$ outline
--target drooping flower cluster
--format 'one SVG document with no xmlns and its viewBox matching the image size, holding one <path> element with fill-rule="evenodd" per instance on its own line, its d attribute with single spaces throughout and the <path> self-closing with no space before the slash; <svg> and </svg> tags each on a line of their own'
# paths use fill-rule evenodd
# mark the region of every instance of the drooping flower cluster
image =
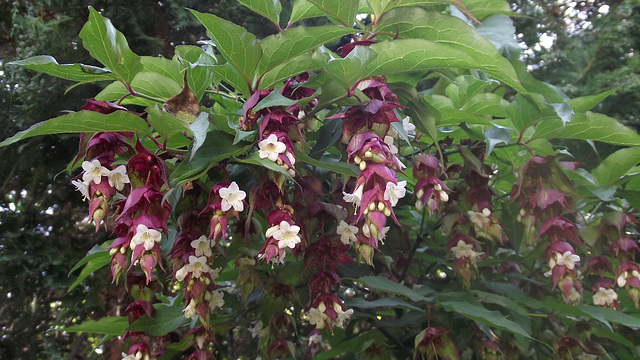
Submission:
<svg viewBox="0 0 640 360">
<path fill-rule="evenodd" d="M 361 258 L 369 264 L 373 263 L 374 252 L 385 237 L 388 230 L 387 217 L 391 216 L 397 222 L 393 209 L 406 193 L 406 181 L 398 181 L 397 174 L 405 167 L 399 159 L 392 137 L 387 136 L 392 122 L 400 122 L 393 110 L 401 107 L 397 102 L 397 96 L 379 79 L 368 79 L 360 82 L 357 86 L 370 99 L 350 107 L 344 112 L 331 117 L 343 119 L 343 140 L 350 138 L 347 148 L 348 162 L 357 165 L 361 171 L 356 180 L 351 193 L 344 192 L 343 201 L 352 204 L 354 215 L 349 217 L 346 225 L 341 223 L 338 230 L 343 242 L 355 240 L 353 242 Z"/>
<path fill-rule="evenodd" d="M 260 158 L 270 160 L 281 166 L 292 176 L 296 176 L 295 165 L 296 159 L 293 146 L 293 142 L 304 141 L 300 128 L 301 121 L 299 116 L 316 103 L 312 98 L 305 107 L 297 103 L 289 106 L 274 106 L 255 109 L 258 104 L 276 90 L 270 89 L 257 91 L 246 101 L 244 108 L 244 119 L 242 124 L 243 128 L 253 128 L 258 121 L 258 154 Z M 300 86 L 309 79 L 309 73 L 305 73 L 286 81 L 280 95 L 291 100 L 298 100 L 312 97 L 316 90 Z"/>
<path fill-rule="evenodd" d="M 334 294 L 333 287 L 340 284 L 339 276 L 336 272 L 338 265 L 352 261 L 346 253 L 350 246 L 338 240 L 336 235 L 331 234 L 322 236 L 306 250 L 304 261 L 306 270 L 315 270 L 309 281 L 310 299 L 306 316 L 309 323 L 319 329 L 326 328 L 331 331 L 334 326 L 343 327 L 353 313 L 353 309 L 347 309 L 341 299 Z"/>
<path fill-rule="evenodd" d="M 422 154 L 414 160 L 413 175 L 417 182 L 414 191 L 416 201 L 415 205 L 417 210 L 422 210 L 425 206 L 430 215 L 438 210 L 440 203 L 446 203 L 449 199 L 448 192 L 451 191 L 440 178 L 441 170 L 441 166 L 437 157 L 427 154 Z"/>
<path fill-rule="evenodd" d="M 578 227 L 567 217 L 563 215 L 563 211 L 570 211 L 570 199 L 567 192 L 572 188 L 571 183 L 562 170 L 561 166 L 553 156 L 542 157 L 534 156 L 523 165 L 519 175 L 519 180 L 512 189 L 512 199 L 521 201 L 518 219 L 525 226 L 525 236 L 529 244 L 536 243 L 542 238 L 547 238 L 546 259 L 550 269 L 546 274 L 553 279 L 554 288 L 560 285 L 565 301 L 571 304 L 580 303 L 583 290 L 579 271 L 580 259 L 571 243 L 578 246 L 585 246 L 579 237 Z M 534 236 L 537 228 L 538 235 Z"/>
</svg>

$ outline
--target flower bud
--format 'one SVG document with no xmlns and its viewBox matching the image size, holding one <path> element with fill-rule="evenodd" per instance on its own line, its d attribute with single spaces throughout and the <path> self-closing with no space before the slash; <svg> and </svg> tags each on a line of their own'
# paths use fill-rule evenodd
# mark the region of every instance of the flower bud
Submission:
<svg viewBox="0 0 640 360">
<path fill-rule="evenodd" d="M 364 244 L 360 243 L 357 247 L 358 255 L 359 253 L 359 258 L 360 260 L 364 259 L 364 260 L 367 264 L 371 266 L 373 265 L 373 261 L 374 253 L 375 249 L 371 246 L 367 244 Z"/>
<path fill-rule="evenodd" d="M 360 170 L 363 171 L 366 169 L 367 165 L 367 163 L 363 161 L 363 163 L 362 161 L 359 165 Z"/>
</svg>

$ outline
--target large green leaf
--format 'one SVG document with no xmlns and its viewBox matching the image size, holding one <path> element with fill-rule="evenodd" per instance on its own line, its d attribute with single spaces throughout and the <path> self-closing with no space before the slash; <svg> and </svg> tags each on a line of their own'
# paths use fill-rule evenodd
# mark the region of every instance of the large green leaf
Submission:
<svg viewBox="0 0 640 360">
<path fill-rule="evenodd" d="M 234 136 L 218 130 L 215 130 L 208 133 L 204 142 L 197 150 L 196 154 L 191 156 L 191 161 L 184 161 L 180 163 L 172 173 L 169 180 L 172 186 L 176 186 L 199 177 L 205 173 L 219 162 L 226 160 L 232 157 L 240 155 L 247 151 L 249 145 L 245 143 L 233 145 Z"/>
<path fill-rule="evenodd" d="M 595 168 L 592 172 L 594 178 L 598 185 L 605 186 L 611 185 L 617 181 L 620 178 L 625 175 L 637 165 L 640 163 L 640 147 L 630 147 L 621 149 L 610 155 Z"/>
<path fill-rule="evenodd" d="M 279 0 L 238 0 L 238 2 L 255 12 L 267 18 L 279 27 L 279 15 L 282 10 L 282 6 Z"/>
<path fill-rule="evenodd" d="M 161 110 L 156 106 L 146 108 L 148 115 L 147 119 L 152 127 L 164 138 L 167 139 L 176 135 L 186 134 L 193 135 L 189 126 L 185 121 L 181 120 L 166 112 Z"/>
<path fill-rule="evenodd" d="M 186 71 L 188 84 L 191 90 L 195 93 L 199 101 L 207 89 L 210 87 L 214 80 L 214 74 L 208 67 L 215 65 L 216 61 L 211 55 L 207 53 L 201 48 L 196 46 L 182 45 L 175 48 L 176 57 L 185 64 L 188 68 Z"/>
<path fill-rule="evenodd" d="M 93 320 L 87 320 L 78 325 L 64 328 L 64 331 L 71 332 L 83 332 L 95 334 L 103 334 L 115 336 L 124 335 L 128 326 L 129 326 L 127 318 L 122 316 L 116 316 L 112 317 L 104 317 L 97 321 Z"/>
<path fill-rule="evenodd" d="M 59 64 L 53 56 L 41 55 L 22 60 L 10 62 L 9 65 L 17 65 L 29 69 L 45 73 L 57 77 L 69 80 L 81 82 L 89 82 L 111 80 L 116 78 L 115 74 L 106 69 L 84 64 Z"/>
<path fill-rule="evenodd" d="M 394 34 L 398 31 L 400 39 L 420 39 L 430 41 L 425 42 L 405 40 L 405 45 L 395 45 L 402 41 L 392 41 L 389 45 L 375 44 L 371 46 L 378 53 L 378 57 L 368 66 L 376 74 L 402 72 L 400 68 L 405 67 L 405 71 L 423 69 L 455 67 L 480 69 L 521 92 L 526 92 L 518 81 L 516 73 L 509 61 L 500 54 L 491 42 L 462 20 L 453 16 L 419 8 L 408 8 L 404 7 L 391 10 L 382 17 L 375 31 L 381 33 Z"/>
<path fill-rule="evenodd" d="M 42 122 L 35 124 L 28 129 L 19 132 L 13 136 L 0 142 L 0 147 L 6 146 L 30 137 L 49 134 L 92 132 L 105 131 L 128 131 L 149 134 L 149 129 L 147 124 L 143 119 L 136 115 L 125 111 L 117 111 L 110 114 L 103 114 L 84 110 L 67 114 Z"/>
<path fill-rule="evenodd" d="M 510 103 L 495 93 L 479 93 L 470 98 L 464 103 L 460 109 L 467 112 L 482 115 L 488 115 L 498 117 L 507 117 L 506 109 Z"/>
<path fill-rule="evenodd" d="M 241 93 L 248 98 L 250 95 L 250 84 L 246 80 L 243 74 L 230 63 L 224 63 L 226 64 L 209 66 L 208 69 L 212 71 L 217 77 L 217 81 L 224 81 L 229 84 L 233 86 L 235 91 Z"/>
<path fill-rule="evenodd" d="M 252 84 L 256 68 L 262 53 L 260 45 L 255 36 L 242 27 L 211 14 L 206 14 L 191 10 L 191 11 L 206 28 L 210 37 L 214 42 L 217 48 L 231 65 L 238 69 L 248 86 Z"/>
<path fill-rule="evenodd" d="M 299 55 L 309 51 L 320 45 L 336 40 L 345 35 L 355 33 L 356 29 L 339 26 L 323 26 L 308 28 L 310 27 L 299 26 L 288 29 L 280 33 L 266 37 L 261 42 L 262 52 L 263 54 L 258 65 L 258 74 L 260 75 L 287 61 Z"/>
<path fill-rule="evenodd" d="M 423 309 L 407 302 L 399 298 L 393 297 L 391 298 L 384 298 L 371 301 L 368 301 L 362 298 L 358 298 L 348 299 L 344 302 L 347 307 L 356 307 L 366 309 L 370 309 L 384 307 L 391 307 L 395 308 L 397 307 L 420 311 Z"/>
<path fill-rule="evenodd" d="M 319 17 L 324 16 L 326 12 L 324 12 L 308 0 L 296 0 L 292 8 L 292 9 L 289 21 L 289 26 L 300 20 L 308 18 Z"/>
<path fill-rule="evenodd" d="M 295 152 L 295 156 L 301 161 L 313 166 L 333 171 L 337 173 L 343 174 L 348 176 L 355 177 L 359 175 L 359 170 L 357 166 L 343 162 L 335 161 L 327 161 L 317 160 L 307 155 L 301 147 L 297 147 Z"/>
<path fill-rule="evenodd" d="M 104 249 L 100 251 L 89 255 L 88 255 L 79 262 L 70 272 L 70 273 L 77 269 L 77 266 L 85 265 L 84 267 L 76 279 L 71 285 L 67 291 L 71 291 L 85 279 L 99 269 L 109 264 L 111 260 L 111 256 L 108 250 Z"/>
<path fill-rule="evenodd" d="M 142 56 L 140 59 L 144 69 L 143 72 L 150 72 L 159 74 L 171 79 L 179 84 L 183 84 L 183 78 L 182 67 L 180 63 L 175 59 L 167 59 L 162 57 L 148 56 Z"/>
<path fill-rule="evenodd" d="M 398 295 L 402 295 L 407 297 L 413 301 L 428 301 L 429 299 L 420 294 L 414 290 L 408 287 L 393 281 L 383 276 L 366 276 L 355 279 L 355 280 L 361 283 L 370 288 L 371 288 Z"/>
<path fill-rule="evenodd" d="M 310 53 L 304 53 L 292 59 L 290 59 L 267 72 L 260 80 L 259 89 L 267 89 L 279 85 L 282 81 L 307 71 L 316 70 L 322 68 L 322 64 L 314 59 Z"/>
<path fill-rule="evenodd" d="M 163 336 L 176 329 L 187 321 L 182 312 L 184 307 L 180 304 L 174 304 L 174 306 L 168 306 L 165 304 L 159 304 L 154 306 L 155 310 L 150 318 L 145 314 L 127 328 L 127 331 L 140 331 L 155 336 Z"/>
<path fill-rule="evenodd" d="M 97 12 L 94 8 L 90 7 L 89 21 L 85 24 L 80 33 L 80 37 L 83 41 L 83 46 L 88 50 L 92 57 L 100 62 L 114 73 L 120 80 L 128 83 L 132 81 L 134 77 L 143 67 L 140 61 L 140 57 L 133 53 L 129 47 L 126 39 L 122 33 L 115 29 L 110 20 L 105 18 Z"/>
<path fill-rule="evenodd" d="M 113 82 L 106 87 L 95 97 L 97 100 L 116 101 L 124 98 L 121 104 L 131 104 L 147 106 L 165 102 L 182 90 L 182 86 L 176 81 L 159 73 L 142 71 L 137 74 L 131 82 L 131 87 L 139 96 L 128 96 L 132 93 L 122 82 Z"/>
<path fill-rule="evenodd" d="M 310 2 L 332 19 L 348 27 L 352 27 L 355 20 L 355 16 L 359 6 L 359 0 L 307 0 Z"/>
<path fill-rule="evenodd" d="M 531 337 L 520 325 L 508 319 L 501 313 L 497 311 L 492 311 L 485 308 L 485 307 L 461 301 L 446 301 L 438 303 L 443 307 L 475 321 L 520 335 L 530 339 Z"/>
<path fill-rule="evenodd" d="M 509 4 L 506 0 L 463 0 L 463 2 L 466 7 L 477 19 L 481 20 L 493 14 L 500 13 L 505 14 L 509 14 L 511 10 Z"/>
<path fill-rule="evenodd" d="M 518 54 L 521 50 L 515 35 L 516 30 L 512 20 L 507 16 L 503 14 L 494 14 L 483 20 L 481 24 L 476 26 L 476 30 L 490 41 L 501 53 L 510 54 Z"/>
<path fill-rule="evenodd" d="M 564 125 L 562 121 L 553 119 L 544 121 L 537 125 L 533 138 L 567 138 L 574 139 L 595 140 L 615 145 L 628 146 L 640 146 L 640 135 L 630 128 L 622 124 L 613 118 L 602 114 L 589 112 L 574 115 L 572 121 Z"/>
<path fill-rule="evenodd" d="M 390 10 L 394 8 L 411 6 L 424 5 L 430 6 L 437 5 L 446 5 L 454 3 L 454 2 L 447 0 L 368 0 L 367 2 L 377 17 Z"/>
<path fill-rule="evenodd" d="M 582 112 L 586 112 L 590 110 L 612 94 L 616 92 L 619 88 L 615 88 L 608 91 L 602 93 L 580 97 L 575 98 L 568 100 L 568 103 L 574 111 L 578 113 Z"/>
</svg>

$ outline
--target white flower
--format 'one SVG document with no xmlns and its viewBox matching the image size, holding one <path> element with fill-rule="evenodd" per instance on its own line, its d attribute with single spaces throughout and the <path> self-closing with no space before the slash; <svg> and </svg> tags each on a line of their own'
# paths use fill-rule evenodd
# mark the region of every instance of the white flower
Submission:
<svg viewBox="0 0 640 360">
<path fill-rule="evenodd" d="M 414 125 L 410 122 L 410 118 L 407 116 L 402 120 L 402 124 L 405 131 L 408 134 L 414 131 L 415 129 L 415 125 Z"/>
<path fill-rule="evenodd" d="M 191 299 L 190 303 L 187 306 L 183 311 L 184 315 L 187 319 L 191 319 L 195 318 L 197 314 L 196 309 L 196 303 L 194 299 Z"/>
<path fill-rule="evenodd" d="M 270 160 L 275 162 L 278 158 L 279 154 L 286 152 L 286 145 L 282 142 L 280 142 L 275 134 L 271 134 L 266 138 L 259 142 L 259 154 L 260 158 L 269 158 Z"/>
<path fill-rule="evenodd" d="M 605 306 L 609 306 L 613 304 L 617 300 L 618 296 L 614 289 L 605 289 L 604 287 L 600 287 L 593 296 L 593 301 L 594 305 Z"/>
<path fill-rule="evenodd" d="M 337 317 L 336 322 L 338 326 L 342 328 L 345 322 L 346 321 L 350 318 L 354 311 L 353 309 L 348 309 L 348 310 L 340 312 Z"/>
<path fill-rule="evenodd" d="M 322 329 L 325 325 L 325 320 L 329 317 L 325 313 L 326 307 L 323 302 L 319 302 L 318 308 L 311 308 L 307 315 L 309 323 L 314 326 L 318 329 Z"/>
<path fill-rule="evenodd" d="M 279 241 L 277 246 L 281 249 L 288 247 L 292 249 L 294 248 L 296 244 L 300 243 L 301 241 L 300 237 L 297 235 L 300 231 L 300 227 L 296 225 L 291 225 L 285 221 L 281 221 L 279 226 L 279 230 L 273 234 L 273 238 Z"/>
<path fill-rule="evenodd" d="M 257 321 L 253 327 L 249 327 L 249 331 L 251 332 L 252 338 L 262 338 L 267 333 L 267 329 L 263 329 L 263 323 L 261 320 Z"/>
<path fill-rule="evenodd" d="M 86 161 L 82 162 L 82 167 L 85 172 L 82 177 L 84 182 L 88 184 L 92 181 L 97 184 L 100 184 L 102 180 L 102 176 L 106 176 L 109 172 L 108 169 L 101 165 L 101 163 L 96 158 L 90 162 Z"/>
<path fill-rule="evenodd" d="M 198 278 L 202 275 L 203 271 L 208 273 L 210 269 L 208 265 L 206 264 L 207 258 L 203 256 L 199 257 L 197 257 L 193 255 L 189 256 L 189 265 L 191 265 L 192 270 L 194 278 Z"/>
<path fill-rule="evenodd" d="M 379 233 L 379 238 L 378 240 L 382 241 L 381 242 L 385 239 L 387 234 L 390 229 L 390 226 L 386 226 L 382 228 Z"/>
<path fill-rule="evenodd" d="M 109 184 L 117 190 L 122 191 L 124 187 L 124 184 L 130 183 L 130 180 L 128 176 L 126 168 L 123 164 L 113 170 L 107 171 L 108 180 Z"/>
<path fill-rule="evenodd" d="M 626 284 L 626 280 L 629 275 L 627 271 L 624 271 L 617 279 L 617 283 L 619 287 L 624 287 Z"/>
<path fill-rule="evenodd" d="M 556 264 L 558 265 L 562 265 L 566 266 L 567 269 L 572 270 L 575 268 L 575 264 L 580 261 L 580 257 L 578 255 L 574 254 L 569 251 L 565 251 L 562 255 L 558 253 L 556 255 Z"/>
<path fill-rule="evenodd" d="M 478 253 L 473 250 L 473 244 L 468 244 L 462 240 L 459 240 L 456 246 L 452 247 L 451 250 L 457 259 L 466 257 L 471 259 L 473 261 L 478 257 Z"/>
<path fill-rule="evenodd" d="M 185 279 L 189 272 L 193 271 L 192 267 L 188 264 L 184 266 L 177 271 L 176 272 L 175 276 L 177 281 L 182 281 Z"/>
<path fill-rule="evenodd" d="M 143 244 L 144 248 L 148 251 L 154 248 L 155 243 L 159 243 L 161 240 L 161 232 L 155 229 L 149 229 L 145 224 L 139 224 L 136 229 L 136 233 L 133 237 L 130 245 L 132 249 L 139 245 Z"/>
<path fill-rule="evenodd" d="M 205 298 L 209 303 L 210 309 L 213 310 L 216 308 L 221 308 L 224 304 L 223 293 L 220 289 L 211 293 L 206 293 Z"/>
<path fill-rule="evenodd" d="M 88 199 L 90 195 L 88 189 L 88 187 L 89 183 L 83 181 L 73 180 L 71 182 L 75 187 L 76 185 L 76 190 L 80 192 L 83 197 L 83 201 L 84 200 Z"/>
<path fill-rule="evenodd" d="M 477 232 L 482 232 L 490 226 L 491 222 L 490 216 L 491 212 L 486 207 L 482 212 L 468 211 L 468 216 L 470 220 L 474 226 Z"/>
<path fill-rule="evenodd" d="M 244 208 L 244 204 L 243 201 L 246 197 L 246 193 L 244 191 L 240 190 L 236 182 L 234 181 L 226 188 L 222 188 L 219 190 L 219 194 L 222 199 L 221 204 L 221 211 L 228 211 L 232 206 L 236 212 L 237 211 L 241 212 Z"/>
<path fill-rule="evenodd" d="M 323 338 L 322 340 L 322 335 L 319 333 L 314 333 L 310 335 L 308 341 L 309 346 L 311 346 L 317 344 L 322 344 Z"/>
<path fill-rule="evenodd" d="M 336 230 L 337 234 L 341 236 L 341 242 L 347 246 L 350 242 L 354 242 L 358 239 L 356 235 L 359 231 L 357 227 L 349 224 L 342 219 Z"/>
<path fill-rule="evenodd" d="M 207 257 L 212 255 L 211 248 L 211 241 L 204 235 L 199 238 L 195 240 L 191 241 L 190 246 L 195 249 L 195 255 L 198 256 L 207 256 Z"/>
<path fill-rule="evenodd" d="M 398 154 L 398 148 L 395 146 L 393 137 L 387 135 L 387 136 L 384 137 L 383 142 L 388 145 L 391 153 L 394 154 Z"/>
<path fill-rule="evenodd" d="M 214 281 L 218 278 L 221 271 L 221 269 L 219 266 L 218 268 L 209 270 L 209 274 L 212 280 Z"/>
<path fill-rule="evenodd" d="M 266 238 L 270 238 L 271 237 L 277 232 L 280 230 L 280 226 L 277 224 L 267 229 L 267 230 L 265 234 Z"/>
<path fill-rule="evenodd" d="M 135 356 L 132 354 L 128 355 L 125 353 L 121 353 L 122 357 L 123 356 L 122 360 L 140 360 L 142 357 L 142 353 L 138 351 Z"/>
<path fill-rule="evenodd" d="M 579 291 L 574 287 L 573 287 L 570 289 L 569 300 L 571 304 L 576 304 L 580 301 L 581 297 L 581 295 Z"/>
<path fill-rule="evenodd" d="M 397 185 L 392 182 L 388 182 L 386 185 L 386 189 L 384 193 L 384 199 L 390 202 L 391 206 L 396 206 L 398 200 L 404 197 L 406 193 L 405 187 L 408 181 L 400 181 Z"/>
<path fill-rule="evenodd" d="M 357 209 L 360 206 L 363 193 L 363 185 L 361 185 L 355 190 L 353 194 L 348 194 L 350 193 L 343 192 L 343 198 L 346 202 L 353 203 Z"/>
</svg>

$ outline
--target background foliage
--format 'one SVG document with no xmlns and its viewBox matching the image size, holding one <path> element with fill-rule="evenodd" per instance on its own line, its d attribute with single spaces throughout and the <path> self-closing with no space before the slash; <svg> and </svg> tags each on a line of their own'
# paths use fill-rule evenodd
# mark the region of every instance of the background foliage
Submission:
<svg viewBox="0 0 640 360">
<path fill-rule="evenodd" d="M 3 358 L 72 358 L 87 356 L 93 339 L 58 329 L 84 319 L 116 314 L 131 301 L 126 294 L 102 281 L 108 275 L 97 273 L 80 286 L 67 293 L 68 286 L 75 280 L 66 276 L 69 270 L 92 246 L 103 242 L 107 234 L 93 235 L 93 229 L 80 225 L 86 213 L 78 197 L 68 185 L 68 174 L 56 176 L 76 153 L 77 138 L 66 136 L 39 137 L 2 149 L 2 209 L 0 213 L 2 270 L 0 285 L 2 304 L 0 315 L 3 335 L 0 349 Z M 533 18 L 515 18 L 519 39 L 533 50 L 524 54 L 536 77 L 559 86 L 573 98 L 622 86 L 617 95 L 608 98 L 596 109 L 633 126 L 638 122 L 637 109 L 632 104 L 637 103 L 638 46 L 638 4 L 633 2 L 586 2 L 576 15 L 568 11 L 569 5 L 552 2 L 516 2 L 512 8 Z M 91 85 L 74 88 L 64 95 L 68 82 L 15 67 L 7 68 L 7 61 L 42 54 L 51 54 L 61 63 L 79 62 L 97 65 L 79 45 L 78 33 L 88 15 L 87 4 L 83 2 L 14 2 L 17 6 L 11 7 L 5 0 L 0 7 L 4 20 L 0 25 L 8 36 L 0 40 L 3 70 L 0 118 L 7 122 L 3 139 L 43 119 L 55 117 L 63 110 L 75 109 L 99 90 Z M 205 37 L 204 28 L 183 7 L 188 7 L 204 13 L 214 13 L 245 27 L 261 39 L 277 30 L 269 22 L 231 1 L 218 2 L 214 5 L 204 6 L 195 2 L 140 2 L 135 5 L 110 1 L 103 3 L 92 3 L 124 33 L 132 49 L 140 55 L 172 57 L 172 48 L 178 44 L 192 44 Z M 481 310 L 465 313 L 459 302 L 439 299 L 452 318 L 440 320 L 451 328 L 458 328 L 470 318 L 500 328 L 499 319 Z M 587 171 L 598 166 L 591 156 L 579 156 L 593 150 L 584 144 L 564 140 L 554 145 L 568 148 L 577 160 L 589 164 Z M 360 278 L 365 285 L 393 293 L 399 290 L 377 278 Z M 434 263 L 433 257 L 443 257 L 445 249 L 435 249 L 435 253 L 419 252 L 417 263 Z M 618 196 L 633 204 L 638 200 L 636 188 L 630 186 Z M 536 48 L 541 33 L 556 39 L 552 46 Z M 607 189 L 591 187 L 593 199 L 607 200 Z M 402 287 L 401 294 L 418 303 L 428 294 L 415 294 Z M 392 302 L 398 319 L 404 308 L 411 310 L 415 303 L 404 304 Z M 502 49 L 507 56 L 517 57 L 516 45 L 508 42 Z M 603 159 L 618 148 L 597 144 Z M 559 303 L 551 302 L 544 305 L 560 312 L 572 312 Z M 513 304 L 496 304 L 510 299 L 496 297 L 488 301 L 500 306 L 509 306 Z M 638 334 L 625 334 L 625 327 L 615 328 L 632 341 Z M 406 348 L 407 339 L 401 339 L 397 349 Z M 407 243 L 407 248 L 398 250 L 410 254 L 413 244 Z M 437 288 L 437 268 L 432 267 L 434 282 Z M 388 343 L 397 338 L 394 334 L 385 334 Z M 605 5 L 610 6 L 607 14 L 598 11 Z M 534 282 L 528 291 L 541 291 Z M 290 10 L 285 1 L 284 19 Z M 369 338 L 359 337 L 363 347 Z M 150 8 L 158 16 L 147 16 Z M 425 88 L 433 85 L 427 78 Z M 408 213 L 401 216 L 412 217 L 416 214 Z M 416 234 L 404 234 L 410 239 Z M 113 355 L 106 351 L 105 358 Z"/>
</svg>

